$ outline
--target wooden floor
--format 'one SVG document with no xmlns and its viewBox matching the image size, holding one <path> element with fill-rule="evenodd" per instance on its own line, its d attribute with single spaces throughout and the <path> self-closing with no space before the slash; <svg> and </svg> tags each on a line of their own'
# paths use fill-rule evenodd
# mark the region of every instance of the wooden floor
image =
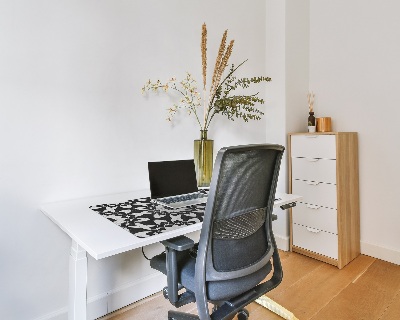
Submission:
<svg viewBox="0 0 400 320">
<path fill-rule="evenodd" d="M 341 270 L 329 265 L 295 253 L 280 252 L 284 273 L 284 278 L 281 284 L 267 295 L 290 311 L 300 320 L 362 320 L 400 320 L 400 266 L 362 255 Z M 103 320 L 167 320 L 167 310 L 174 309 L 159 293 L 100 319 Z M 281 318 L 256 303 L 253 303 L 247 308 L 250 312 L 250 320 L 277 320 Z M 195 304 L 190 304 L 179 309 L 186 312 L 196 313 Z"/>
</svg>

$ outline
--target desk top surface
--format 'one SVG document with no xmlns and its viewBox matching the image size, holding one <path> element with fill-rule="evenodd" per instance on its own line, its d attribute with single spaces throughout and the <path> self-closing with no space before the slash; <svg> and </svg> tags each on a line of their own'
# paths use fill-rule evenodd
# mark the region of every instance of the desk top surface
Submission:
<svg viewBox="0 0 400 320">
<path fill-rule="evenodd" d="M 103 217 L 89 208 L 92 206 L 107 203 L 117 203 L 148 196 L 150 193 L 148 189 L 139 191 L 108 195 L 44 204 L 40 209 L 47 216 L 95 259 L 100 259 L 134 249 L 192 232 L 197 231 L 201 229 L 202 223 L 198 223 L 186 226 L 159 234 L 144 238 L 137 237 Z M 277 207 L 300 199 L 302 197 L 296 195 L 277 193 L 276 198 L 281 199 L 276 201 L 274 206 Z"/>
</svg>

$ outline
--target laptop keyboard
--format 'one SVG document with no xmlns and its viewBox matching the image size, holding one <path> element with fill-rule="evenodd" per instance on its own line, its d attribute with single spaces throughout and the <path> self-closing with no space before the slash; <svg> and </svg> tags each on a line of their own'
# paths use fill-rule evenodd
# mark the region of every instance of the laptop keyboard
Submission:
<svg viewBox="0 0 400 320">
<path fill-rule="evenodd" d="M 207 194 L 203 192 L 196 192 L 194 193 L 190 193 L 186 194 L 167 197 L 154 199 L 155 202 L 172 208 L 176 208 L 181 207 L 194 205 L 207 202 Z"/>
</svg>

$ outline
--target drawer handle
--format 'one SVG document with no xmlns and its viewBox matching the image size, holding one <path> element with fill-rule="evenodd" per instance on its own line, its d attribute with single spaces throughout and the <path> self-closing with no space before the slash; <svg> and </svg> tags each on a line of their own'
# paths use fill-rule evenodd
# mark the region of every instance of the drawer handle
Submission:
<svg viewBox="0 0 400 320">
<path fill-rule="evenodd" d="M 316 138 L 319 136 L 315 135 L 306 135 L 306 138 Z"/>
<path fill-rule="evenodd" d="M 305 158 L 307 161 L 312 162 L 316 162 L 320 160 L 321 159 L 315 158 Z"/>
<path fill-rule="evenodd" d="M 312 228 L 310 227 L 306 227 L 306 230 L 313 233 L 317 233 L 321 232 L 321 230 Z"/>
<path fill-rule="evenodd" d="M 309 180 L 305 181 L 306 184 L 311 185 L 318 185 L 319 183 L 320 182 L 311 181 L 307 181 Z"/>
<path fill-rule="evenodd" d="M 321 208 L 321 206 L 315 205 L 313 205 L 307 204 L 306 207 L 312 209 L 317 209 Z"/>
</svg>

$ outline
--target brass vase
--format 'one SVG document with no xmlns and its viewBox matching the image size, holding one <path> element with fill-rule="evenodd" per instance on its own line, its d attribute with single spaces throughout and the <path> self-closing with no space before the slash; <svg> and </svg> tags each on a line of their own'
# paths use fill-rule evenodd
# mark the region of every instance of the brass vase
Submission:
<svg viewBox="0 0 400 320">
<path fill-rule="evenodd" d="M 207 130 L 201 130 L 201 136 L 200 140 L 194 140 L 194 160 L 195 164 L 196 172 L 197 183 L 199 187 L 209 187 L 210 185 L 213 168 L 213 147 L 214 141 L 207 139 Z"/>
</svg>

